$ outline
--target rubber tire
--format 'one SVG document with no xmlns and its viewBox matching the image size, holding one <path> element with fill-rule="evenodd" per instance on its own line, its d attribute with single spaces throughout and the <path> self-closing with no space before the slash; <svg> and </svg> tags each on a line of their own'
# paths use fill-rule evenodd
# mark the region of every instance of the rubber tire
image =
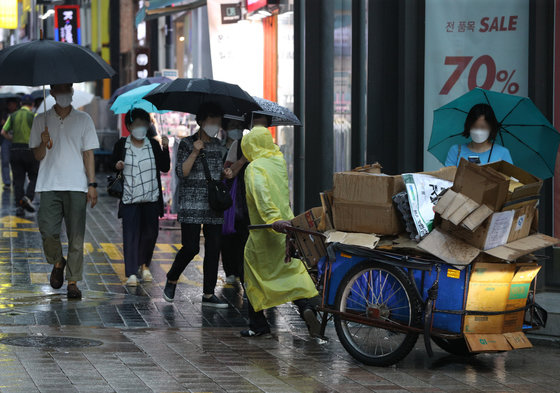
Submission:
<svg viewBox="0 0 560 393">
<path fill-rule="evenodd" d="M 454 355 L 467 357 L 470 356 L 474 356 L 479 353 L 474 353 L 469 351 L 467 344 L 464 338 L 452 339 L 447 339 L 439 337 L 433 337 L 432 335 L 432 340 L 442 349 L 447 352 Z"/>
<path fill-rule="evenodd" d="M 349 271 L 340 282 L 335 299 L 335 310 L 341 310 L 341 303 L 344 290 L 352 278 L 361 271 L 369 270 L 373 268 L 380 268 L 390 273 L 398 279 L 402 284 L 410 300 L 411 316 L 411 326 L 418 326 L 422 315 L 420 302 L 415 292 L 412 284 L 402 270 L 393 266 L 372 261 L 365 261 L 358 264 Z M 410 353 L 416 344 L 419 334 L 414 332 L 408 333 L 401 345 L 389 354 L 382 356 L 367 356 L 363 354 L 353 346 L 344 333 L 342 323 L 344 318 L 339 315 L 334 315 L 334 322 L 338 338 L 343 346 L 352 357 L 361 362 L 367 365 L 381 367 L 386 367 L 394 364 L 400 361 Z"/>
</svg>

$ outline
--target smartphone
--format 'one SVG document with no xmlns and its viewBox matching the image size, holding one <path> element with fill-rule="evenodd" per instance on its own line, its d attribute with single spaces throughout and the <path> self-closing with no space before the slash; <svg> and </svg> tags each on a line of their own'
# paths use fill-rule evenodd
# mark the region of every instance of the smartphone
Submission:
<svg viewBox="0 0 560 393">
<path fill-rule="evenodd" d="M 479 156 L 468 156 L 468 161 L 472 163 L 479 164 L 481 163 Z"/>
</svg>

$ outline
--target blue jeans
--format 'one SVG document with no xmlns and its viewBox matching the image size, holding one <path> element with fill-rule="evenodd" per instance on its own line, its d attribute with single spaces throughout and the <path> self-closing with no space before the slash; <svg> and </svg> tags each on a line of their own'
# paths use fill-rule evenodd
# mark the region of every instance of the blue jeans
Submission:
<svg viewBox="0 0 560 393">
<path fill-rule="evenodd" d="M 10 153 L 12 142 L 4 138 L 1 144 L 1 154 L 2 176 L 2 180 L 4 185 L 11 185 L 10 170 Z"/>
</svg>

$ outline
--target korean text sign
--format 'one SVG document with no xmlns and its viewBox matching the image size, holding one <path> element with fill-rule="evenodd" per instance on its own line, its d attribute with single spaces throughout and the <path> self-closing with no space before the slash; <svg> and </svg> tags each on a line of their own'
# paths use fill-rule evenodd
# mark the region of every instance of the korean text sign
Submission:
<svg viewBox="0 0 560 393">
<path fill-rule="evenodd" d="M 63 42 L 81 44 L 80 10 L 78 5 L 65 5 L 63 6 L 55 6 L 55 40 Z"/>
</svg>

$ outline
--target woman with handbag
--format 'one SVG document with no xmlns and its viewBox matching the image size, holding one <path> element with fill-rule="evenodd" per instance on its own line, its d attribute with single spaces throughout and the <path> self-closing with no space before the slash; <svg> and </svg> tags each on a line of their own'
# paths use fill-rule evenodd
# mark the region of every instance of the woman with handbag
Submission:
<svg viewBox="0 0 560 393">
<path fill-rule="evenodd" d="M 177 283 L 184 270 L 200 250 L 200 238 L 201 226 L 204 234 L 203 290 L 202 305 L 217 308 L 227 308 L 228 304 L 217 298 L 214 293 L 217 280 L 223 219 L 223 212 L 232 204 L 227 188 L 219 180 L 224 177 L 232 178 L 231 169 L 223 169 L 222 148 L 220 140 L 216 138 L 221 126 L 223 112 L 219 106 L 208 103 L 202 105 L 196 116 L 196 120 L 200 128 L 196 134 L 182 139 L 179 145 L 175 170 L 179 179 L 178 190 L 178 220 L 181 224 L 182 248 L 178 253 L 168 274 L 163 296 L 166 301 L 170 302 L 174 300 Z"/>
<path fill-rule="evenodd" d="M 118 181 L 122 182 L 122 194 L 117 217 L 122 218 L 125 271 L 127 279 L 126 286 L 137 286 L 139 277 L 146 282 L 153 281 L 149 268 L 159 231 L 159 219 L 164 213 L 164 207 L 160 173 L 170 171 L 170 157 L 168 147 L 169 142 L 167 136 L 162 136 L 162 147 L 156 139 L 146 137 L 150 121 L 149 113 L 141 109 L 134 109 L 125 114 L 125 124 L 132 135 L 121 139 L 115 144 L 112 157 L 114 169 L 120 172 L 118 177 L 109 187 L 110 194 L 119 194 L 115 191 L 119 186 Z"/>
</svg>

